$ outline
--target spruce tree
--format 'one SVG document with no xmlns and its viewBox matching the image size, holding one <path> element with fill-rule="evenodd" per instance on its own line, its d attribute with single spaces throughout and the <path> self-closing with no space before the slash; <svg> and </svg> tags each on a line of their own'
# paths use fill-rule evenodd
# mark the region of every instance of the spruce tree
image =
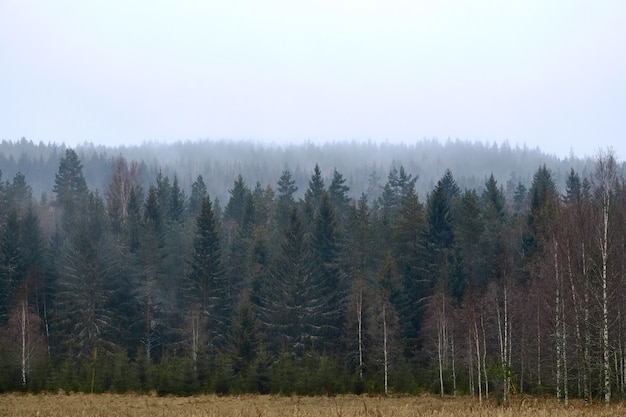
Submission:
<svg viewBox="0 0 626 417">
<path fill-rule="evenodd" d="M 73 221 L 80 210 L 88 191 L 82 169 L 83 167 L 76 153 L 73 149 L 67 149 L 64 157 L 61 158 L 53 187 L 53 191 L 56 195 L 57 204 L 62 210 L 62 220 L 63 230 L 67 235 L 70 231 Z"/>
<path fill-rule="evenodd" d="M 226 304 L 228 287 L 221 260 L 221 244 L 210 197 L 206 196 L 202 202 L 201 210 L 196 219 L 196 228 L 193 241 L 193 248 L 189 264 L 187 296 L 188 304 L 188 314 L 197 317 L 202 343 L 213 349 L 217 346 L 223 346 L 229 311 L 226 310 Z"/>
</svg>

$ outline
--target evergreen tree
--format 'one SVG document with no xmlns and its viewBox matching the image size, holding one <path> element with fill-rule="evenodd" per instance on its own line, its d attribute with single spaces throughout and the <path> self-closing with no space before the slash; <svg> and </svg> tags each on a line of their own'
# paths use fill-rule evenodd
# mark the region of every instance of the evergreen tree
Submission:
<svg viewBox="0 0 626 417">
<path fill-rule="evenodd" d="M 202 202 L 201 210 L 196 219 L 196 230 L 194 236 L 193 249 L 189 265 L 187 300 L 189 304 L 189 314 L 196 315 L 199 320 L 199 329 L 201 334 L 207 332 L 201 339 L 211 348 L 224 344 L 223 338 L 227 323 L 227 315 L 225 303 L 228 289 L 221 261 L 221 246 L 219 236 L 210 198 L 206 196 Z"/>
<path fill-rule="evenodd" d="M 197 179 L 193 182 L 191 189 L 191 194 L 189 200 L 189 216 L 193 217 L 197 216 L 201 209 L 203 199 L 208 195 L 207 188 L 201 175 L 198 175 Z"/>
<path fill-rule="evenodd" d="M 482 201 L 483 207 L 491 206 L 497 215 L 503 215 L 504 210 L 505 206 L 505 198 L 501 189 L 497 187 L 497 182 L 492 173 L 485 185 L 485 189 L 482 195 Z"/>
<path fill-rule="evenodd" d="M 171 189 L 171 194 L 169 203 L 169 207 L 168 220 L 175 223 L 179 223 L 182 222 L 185 209 L 185 193 L 181 190 L 179 186 L 177 177 L 175 175 Z"/>
<path fill-rule="evenodd" d="M 17 211 L 18 215 L 21 217 L 32 204 L 32 189 L 27 183 L 24 174 L 18 172 L 14 177 L 12 183 L 7 183 L 6 190 L 5 189 L 6 194 L 5 198 L 9 209 L 13 209 Z"/>
<path fill-rule="evenodd" d="M 324 192 L 321 199 L 312 234 L 311 239 L 313 257 L 315 261 L 315 285 L 319 297 L 324 301 L 325 307 L 323 311 L 318 312 L 321 329 L 321 334 L 327 347 L 337 350 L 344 310 L 344 299 L 346 292 L 345 271 L 342 266 L 343 256 L 343 237 L 336 217 L 336 213 L 331 203 L 328 192 Z"/>
<path fill-rule="evenodd" d="M 579 201 L 582 196 L 583 189 L 581 180 L 579 175 L 572 168 L 566 182 L 566 193 L 564 197 L 566 203 L 571 203 Z"/>
<path fill-rule="evenodd" d="M 2 237 L 2 243 L 0 255 L 0 324 L 6 324 L 8 320 L 8 315 L 11 308 L 10 304 L 12 299 L 21 283 L 24 278 L 25 266 L 21 251 L 20 226 L 16 210 L 12 209 L 8 214 Z"/>
<path fill-rule="evenodd" d="M 536 253 L 542 241 L 548 232 L 547 216 L 554 208 L 554 204 L 558 195 L 556 189 L 550 170 L 544 165 L 536 171 L 533 177 L 533 182 L 529 191 L 530 197 L 530 208 L 527 219 L 527 232 L 524 238 L 524 251 L 527 260 L 531 259 Z"/>
<path fill-rule="evenodd" d="M 333 176 L 328 191 L 332 205 L 334 206 L 341 218 L 346 218 L 348 214 L 350 198 L 347 196 L 350 189 L 346 184 L 346 179 L 335 169 L 333 172 Z"/>
<path fill-rule="evenodd" d="M 106 231 L 104 202 L 99 196 L 89 193 L 81 209 L 81 213 L 75 220 L 75 226 L 72 233 L 66 240 L 63 246 L 61 256 L 63 261 L 59 270 L 58 291 L 56 297 L 58 312 L 56 319 L 57 330 L 63 333 L 67 351 L 77 355 L 84 360 L 92 358 L 96 350 L 111 351 L 113 338 L 112 313 L 108 303 L 114 289 L 109 285 L 116 280 L 114 275 L 117 270 Z"/>
<path fill-rule="evenodd" d="M 397 220 L 393 226 L 393 257 L 389 251 L 386 255 L 386 263 L 393 259 L 397 265 L 393 265 L 394 275 L 399 277 L 399 283 L 387 286 L 389 298 L 397 310 L 399 317 L 399 323 L 403 336 L 406 340 L 407 355 L 412 356 L 417 352 L 419 331 L 424 308 L 424 299 L 428 296 L 431 285 L 424 276 L 425 261 L 424 254 L 425 241 L 423 236 L 425 228 L 424 210 L 413 187 L 410 187 L 407 193 L 400 201 Z M 387 268 L 389 272 L 389 264 Z"/>
<path fill-rule="evenodd" d="M 314 171 L 309 181 L 307 189 L 305 193 L 304 206 L 304 213 L 308 224 L 312 222 L 315 216 L 323 195 L 326 190 L 319 166 L 315 164 Z"/>
<path fill-rule="evenodd" d="M 232 189 L 229 190 L 230 198 L 227 205 L 226 205 L 224 214 L 225 220 L 231 220 L 240 228 L 243 224 L 246 211 L 246 207 L 245 209 L 246 201 L 250 195 L 250 191 L 240 174 L 235 181 Z"/>
<path fill-rule="evenodd" d="M 154 349 L 157 344 L 159 332 L 163 331 L 161 320 L 163 312 L 161 307 L 164 294 L 162 284 L 164 270 L 163 263 L 166 253 L 164 249 L 164 226 L 156 188 L 151 185 L 144 206 L 137 252 L 140 282 L 138 296 L 142 312 L 142 320 L 144 331 L 142 341 L 144 348 L 146 362 L 150 364 L 154 358 Z"/>
<path fill-rule="evenodd" d="M 266 283 L 263 290 L 263 321 L 268 329 L 268 344 L 276 354 L 282 350 L 298 357 L 302 357 L 307 350 L 312 348 L 319 339 L 319 328 L 320 312 L 327 310 L 326 300 L 321 297 L 319 284 L 315 280 L 314 261 L 311 256 L 311 252 L 305 230 L 298 212 L 295 207 L 291 213 L 287 227 L 284 231 L 279 252 L 270 272 L 270 278 Z"/>
<path fill-rule="evenodd" d="M 448 185 L 444 180 L 440 180 L 435 188 L 428 196 L 426 214 L 427 226 L 425 238 L 427 245 L 428 268 L 429 278 L 432 283 L 443 282 L 445 289 L 449 277 L 451 261 L 451 250 L 454 244 L 453 208 Z"/>
<path fill-rule="evenodd" d="M 254 382 L 250 380 L 254 375 L 255 371 L 253 367 L 258 356 L 262 351 L 262 344 L 261 323 L 254 311 L 254 306 L 248 297 L 244 297 L 237 309 L 230 328 L 229 338 L 233 359 L 233 369 L 235 376 L 239 376 L 244 382 L 244 387 L 247 391 L 251 391 L 254 387 Z"/>
<path fill-rule="evenodd" d="M 164 176 L 160 168 L 156 179 L 156 187 L 155 191 L 156 193 L 157 205 L 160 209 L 161 215 L 161 221 L 166 222 L 164 221 L 168 220 L 171 212 L 170 207 L 171 202 L 172 198 L 172 185 L 170 184 L 170 180 L 168 176 Z"/>
<path fill-rule="evenodd" d="M 73 149 L 67 149 L 65 155 L 60 161 L 58 171 L 55 177 L 53 192 L 56 193 L 58 206 L 62 209 L 63 227 L 64 233 L 70 233 L 71 225 L 88 193 L 88 189 L 82 169 L 83 167 L 76 153 Z"/>
<path fill-rule="evenodd" d="M 276 235 L 275 241 L 279 240 L 278 236 L 286 226 L 288 222 L 290 214 L 295 204 L 295 200 L 294 195 L 298 189 L 295 185 L 295 180 L 293 180 L 291 172 L 287 169 L 283 170 L 280 178 L 277 184 L 278 185 L 277 192 L 278 197 L 276 211 L 276 225 L 275 229 Z"/>
</svg>

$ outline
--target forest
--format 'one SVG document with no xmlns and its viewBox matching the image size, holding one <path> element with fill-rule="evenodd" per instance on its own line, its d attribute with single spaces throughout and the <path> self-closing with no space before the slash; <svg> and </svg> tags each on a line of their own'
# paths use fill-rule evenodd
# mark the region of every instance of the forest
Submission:
<svg viewBox="0 0 626 417">
<path fill-rule="evenodd" d="M 464 394 L 506 403 L 512 394 L 550 395 L 565 403 L 572 397 L 605 402 L 623 398 L 626 391 L 626 321 L 620 315 L 626 303 L 626 188 L 623 165 L 609 149 L 590 159 L 559 158 L 524 148 L 473 143 L 425 141 L 415 145 L 338 144 L 273 147 L 250 143 L 198 142 L 119 148 L 84 146 L 75 149 L 23 140 L 0 145 L 0 391 L 156 392 L 163 395 L 274 393 L 278 394 L 411 393 Z"/>
</svg>

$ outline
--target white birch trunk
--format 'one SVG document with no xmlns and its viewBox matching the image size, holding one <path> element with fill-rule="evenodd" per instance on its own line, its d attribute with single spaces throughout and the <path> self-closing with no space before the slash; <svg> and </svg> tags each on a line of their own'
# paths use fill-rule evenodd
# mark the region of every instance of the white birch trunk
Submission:
<svg viewBox="0 0 626 417">
<path fill-rule="evenodd" d="M 556 341 L 555 345 L 556 351 L 556 393 L 557 401 L 561 403 L 562 397 L 561 385 L 562 383 L 561 374 L 562 370 L 561 368 L 562 364 L 561 339 L 561 316 L 560 312 L 561 296 L 560 294 L 561 288 L 559 280 L 558 246 L 558 245 L 555 237 L 553 245 L 554 249 L 553 258 L 554 256 L 554 263 L 555 279 L 556 283 L 555 288 L 555 325 Z"/>
<path fill-rule="evenodd" d="M 477 377 L 478 389 L 479 403 L 482 404 L 482 383 L 481 378 L 482 374 L 481 365 L 480 336 L 476 319 L 474 316 L 474 338 L 476 353 L 477 363 L 476 361 L 477 371 Z"/>
<path fill-rule="evenodd" d="M 444 395 L 444 386 L 443 371 L 445 358 L 446 340 L 446 332 L 445 301 L 445 296 L 441 293 L 441 310 L 438 311 L 437 318 L 437 322 L 438 336 L 437 343 L 438 361 L 439 369 L 440 391 L 440 396 L 443 397 Z"/>
<path fill-rule="evenodd" d="M 20 321 L 21 335 L 21 378 L 22 386 L 25 387 L 27 383 L 28 360 L 29 356 L 28 330 L 28 312 L 27 299 L 25 296 L 21 303 L 21 317 Z"/>
<path fill-rule="evenodd" d="M 609 403 L 611 399 L 610 370 L 609 339 L 608 304 L 608 238 L 609 216 L 610 190 L 606 189 L 603 196 L 603 219 L 603 230 L 601 242 L 602 272 L 601 271 L 602 293 L 602 329 L 603 351 L 604 391 L 604 397 L 605 403 Z"/>
<path fill-rule="evenodd" d="M 590 347 L 591 339 L 589 319 L 590 319 L 589 304 L 589 287 L 587 271 L 585 245 L 583 242 L 582 247 L 583 279 L 584 283 L 583 289 L 584 293 L 583 295 L 584 299 L 583 316 L 584 336 L 583 359 L 583 392 L 585 404 L 589 404 L 591 400 L 591 394 L 589 378 L 590 368 Z"/>
</svg>

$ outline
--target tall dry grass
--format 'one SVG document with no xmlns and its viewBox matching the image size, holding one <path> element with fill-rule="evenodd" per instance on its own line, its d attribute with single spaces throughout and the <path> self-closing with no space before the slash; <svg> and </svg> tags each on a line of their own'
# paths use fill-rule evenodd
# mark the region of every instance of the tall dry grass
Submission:
<svg viewBox="0 0 626 417">
<path fill-rule="evenodd" d="M 307 417 L 335 417 L 390 416 L 400 417 L 417 416 L 518 417 L 533 417 L 554 416 L 558 417 L 583 416 L 626 416 L 626 406 L 622 403 L 585 406 L 582 402 L 574 401 L 567 407 L 551 401 L 531 398 L 519 399 L 506 408 L 491 404 L 479 405 L 476 400 L 466 397 L 441 399 L 430 395 L 393 397 L 342 396 L 334 397 L 300 397 L 258 396 L 220 397 L 212 395 L 188 397 L 161 397 L 145 395 L 83 394 L 43 394 L 39 395 L 19 394 L 0 395 L 0 415 L 15 417 L 47 416 L 54 417 L 68 416 L 145 417 L 165 416 L 178 417 L 214 416 L 218 417 L 282 417 L 286 416 Z"/>
</svg>

